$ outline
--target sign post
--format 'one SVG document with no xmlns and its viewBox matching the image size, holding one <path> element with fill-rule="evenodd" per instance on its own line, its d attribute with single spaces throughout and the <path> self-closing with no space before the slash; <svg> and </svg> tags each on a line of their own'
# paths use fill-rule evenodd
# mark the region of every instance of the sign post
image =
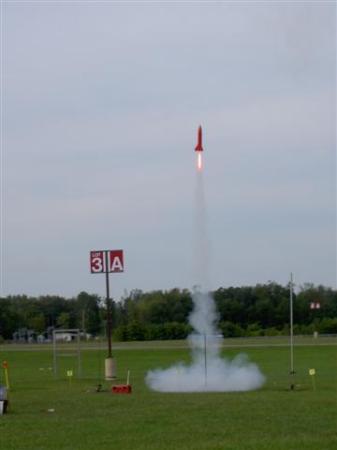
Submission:
<svg viewBox="0 0 337 450">
<path fill-rule="evenodd" d="M 295 386 L 294 381 L 295 370 L 294 369 L 294 353 L 293 349 L 294 345 L 293 340 L 293 275 L 291 272 L 290 277 L 290 285 L 289 283 L 290 291 L 290 371 L 291 379 L 290 390 L 294 390 Z"/>
<path fill-rule="evenodd" d="M 123 250 L 102 250 L 98 251 L 90 251 L 90 263 L 91 273 L 105 273 L 106 277 L 106 297 L 107 319 L 107 328 L 108 354 L 105 363 L 105 378 L 109 380 L 115 378 L 116 375 L 115 362 L 112 356 L 112 346 L 111 342 L 112 326 L 112 308 L 110 295 L 109 278 L 109 273 L 119 273 L 124 272 L 124 259 Z"/>
</svg>

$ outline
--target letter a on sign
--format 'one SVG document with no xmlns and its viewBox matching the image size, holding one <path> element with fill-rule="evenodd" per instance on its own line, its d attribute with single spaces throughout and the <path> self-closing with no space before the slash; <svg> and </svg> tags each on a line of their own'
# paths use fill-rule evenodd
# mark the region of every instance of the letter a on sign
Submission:
<svg viewBox="0 0 337 450">
<path fill-rule="evenodd" d="M 124 270 L 123 251 L 124 250 L 111 250 L 109 253 L 109 272 L 123 272 Z"/>
</svg>

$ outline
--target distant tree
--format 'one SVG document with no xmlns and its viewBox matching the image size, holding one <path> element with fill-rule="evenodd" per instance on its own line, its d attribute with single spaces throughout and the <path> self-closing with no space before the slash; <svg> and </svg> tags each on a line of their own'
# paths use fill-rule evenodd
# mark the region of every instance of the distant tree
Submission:
<svg viewBox="0 0 337 450">
<path fill-rule="evenodd" d="M 44 332 L 46 327 L 45 324 L 45 318 L 43 314 L 41 313 L 37 313 L 37 314 L 31 317 L 27 320 L 27 324 L 28 328 L 33 330 L 39 333 L 43 333 Z"/>
<path fill-rule="evenodd" d="M 77 297 L 75 306 L 76 310 L 77 319 L 78 327 L 85 330 L 89 333 L 93 334 L 97 334 L 101 331 L 102 323 L 100 313 L 100 304 L 101 300 L 99 296 L 91 294 L 85 292 L 81 292 Z"/>
<path fill-rule="evenodd" d="M 66 299 L 62 297 L 58 296 L 42 296 L 37 299 L 39 304 L 40 311 L 41 311 L 45 318 L 46 327 L 53 326 L 57 325 L 58 318 L 61 313 L 65 312 L 69 313 L 73 311 L 72 300 Z"/>
<path fill-rule="evenodd" d="M 80 292 L 76 298 L 66 298 L 55 296 L 28 297 L 24 295 L 17 295 L 0 298 L 0 335 L 6 339 L 10 339 L 13 333 L 20 328 L 29 328 L 42 333 L 46 327 L 54 326 L 65 328 L 84 328 L 92 334 L 99 334 L 106 326 L 106 313 L 105 300 L 94 294 Z M 188 317 L 192 309 L 192 299 L 190 291 L 175 288 L 167 291 L 158 290 L 145 293 L 137 289 L 125 294 L 121 301 L 112 302 L 113 332 L 122 339 L 171 339 L 186 336 L 189 332 Z M 217 307 L 220 327 L 225 336 L 273 334 L 281 333 L 289 335 L 289 285 L 282 286 L 274 282 L 252 286 L 232 287 L 221 287 L 212 293 Z M 294 291 L 294 328 L 296 333 L 310 333 L 314 330 L 323 333 L 334 333 L 336 328 L 337 308 L 337 290 L 319 285 L 307 283 Z M 319 303 L 320 308 L 314 310 L 310 308 L 310 303 Z"/>
<path fill-rule="evenodd" d="M 58 328 L 62 328 L 66 329 L 71 327 L 71 317 L 69 313 L 67 312 L 63 312 L 58 316 L 57 320 L 57 324 L 56 324 Z"/>
<path fill-rule="evenodd" d="M 14 308 L 9 298 L 0 298 L 0 335 L 5 339 L 11 339 L 13 334 L 20 325 L 21 318 L 19 312 L 16 308 Z"/>
</svg>

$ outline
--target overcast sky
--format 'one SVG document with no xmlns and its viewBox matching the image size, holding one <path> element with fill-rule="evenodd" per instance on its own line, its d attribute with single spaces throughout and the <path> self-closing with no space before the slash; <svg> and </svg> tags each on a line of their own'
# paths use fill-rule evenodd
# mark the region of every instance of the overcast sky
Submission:
<svg viewBox="0 0 337 450">
<path fill-rule="evenodd" d="M 158 2 L 4 2 L 2 6 L 2 113 L 2 246 L 1 293 L 34 295 L 51 294 L 73 296 L 84 290 L 104 296 L 104 276 L 89 274 L 89 250 L 123 248 L 125 253 L 125 273 L 111 276 L 112 295 L 118 300 L 124 292 L 137 288 L 144 290 L 190 288 L 198 282 L 193 271 L 193 238 L 195 234 L 195 147 L 197 127 L 202 124 L 204 132 L 204 181 L 210 248 L 209 270 L 212 288 L 266 283 L 270 279 L 285 285 L 292 271 L 297 285 L 309 282 L 336 287 L 336 4 L 332 2 L 198 2 L 180 3 Z"/>
</svg>

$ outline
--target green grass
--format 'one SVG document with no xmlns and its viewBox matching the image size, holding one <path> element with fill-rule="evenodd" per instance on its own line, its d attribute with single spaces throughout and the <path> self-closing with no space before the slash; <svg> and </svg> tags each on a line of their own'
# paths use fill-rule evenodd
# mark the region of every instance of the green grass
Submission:
<svg viewBox="0 0 337 450">
<path fill-rule="evenodd" d="M 77 367 L 72 357 L 63 357 L 60 372 L 62 376 L 55 381 L 49 368 L 52 364 L 52 350 L 24 351 L 3 346 L 0 350 L 0 360 L 7 359 L 10 365 L 10 378 L 11 384 L 9 413 L 0 417 L 0 447 L 7 450 L 81 450 L 116 449 L 159 450 L 163 449 L 188 450 L 336 450 L 337 404 L 337 370 L 336 345 L 306 345 L 295 347 L 295 391 L 290 391 L 289 360 L 289 348 L 282 346 L 265 346 L 241 348 L 252 360 L 257 363 L 267 378 L 266 384 L 258 391 L 239 393 L 214 393 L 166 394 L 149 391 L 144 382 L 145 373 L 151 368 L 167 367 L 178 361 L 189 361 L 189 353 L 184 346 L 157 346 L 152 343 L 136 348 L 131 344 L 114 351 L 117 363 L 119 378 L 117 382 L 125 382 L 126 370 L 131 369 L 132 395 L 113 395 L 108 391 L 112 383 L 103 383 L 106 392 L 96 393 L 95 388 L 101 376 L 104 353 L 101 349 L 84 350 L 82 354 L 84 379 L 73 378 L 71 386 L 65 376 L 65 370 Z M 236 346 L 222 350 L 225 356 L 233 358 L 241 349 Z M 309 368 L 316 368 L 316 391 L 308 372 Z M 249 345 L 249 340 L 241 344 Z M 48 412 L 52 408 L 55 412 Z"/>
</svg>

